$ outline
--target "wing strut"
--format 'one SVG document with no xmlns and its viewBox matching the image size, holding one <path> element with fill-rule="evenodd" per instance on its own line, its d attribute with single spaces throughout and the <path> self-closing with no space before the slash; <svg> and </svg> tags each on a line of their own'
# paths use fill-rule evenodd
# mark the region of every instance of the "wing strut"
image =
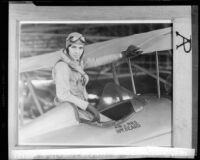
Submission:
<svg viewBox="0 0 200 160">
<path fill-rule="evenodd" d="M 115 84 L 120 85 L 119 82 L 117 75 L 116 70 L 114 63 L 112 63 L 112 66 L 113 76 Z"/>
<path fill-rule="evenodd" d="M 129 57 L 128 60 L 128 62 L 130 73 L 132 85 L 134 95 L 135 93 L 136 95 L 136 90 L 134 80 L 132 69 L 131 65 L 131 61 Z"/>
<path fill-rule="evenodd" d="M 134 63 L 134 64 L 131 65 L 133 66 L 139 70 L 154 78 L 157 79 L 157 76 L 152 73 L 146 69 Z M 169 86 L 171 86 L 171 83 L 167 81 L 160 77 L 159 76 L 159 81 Z"/>
<path fill-rule="evenodd" d="M 155 54 L 156 58 L 156 69 L 157 83 L 157 88 L 158 94 L 158 98 L 160 98 L 160 83 L 159 70 L 159 64 L 158 57 L 158 53 L 156 50 Z"/>
<path fill-rule="evenodd" d="M 39 101 L 36 95 L 32 84 L 29 78 L 27 77 L 29 76 L 26 76 L 27 80 L 27 84 L 33 98 L 35 102 L 37 108 L 41 116 L 43 113 L 43 111 Z"/>
</svg>

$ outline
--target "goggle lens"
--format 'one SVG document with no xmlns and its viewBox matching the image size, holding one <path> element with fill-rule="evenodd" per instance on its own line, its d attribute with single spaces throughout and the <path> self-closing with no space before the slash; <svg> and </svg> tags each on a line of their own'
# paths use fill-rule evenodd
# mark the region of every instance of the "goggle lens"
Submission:
<svg viewBox="0 0 200 160">
<path fill-rule="evenodd" d="M 75 42 L 79 40 L 85 43 L 86 41 L 84 37 L 82 36 L 78 37 L 76 36 L 72 36 L 67 39 L 68 40 L 72 42 Z"/>
</svg>

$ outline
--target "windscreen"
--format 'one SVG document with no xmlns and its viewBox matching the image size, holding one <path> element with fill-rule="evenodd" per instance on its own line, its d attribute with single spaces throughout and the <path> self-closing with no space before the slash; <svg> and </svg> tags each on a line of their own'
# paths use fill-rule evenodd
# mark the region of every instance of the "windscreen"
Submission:
<svg viewBox="0 0 200 160">
<path fill-rule="evenodd" d="M 128 90 L 124 88 L 113 83 L 108 83 L 105 87 L 103 91 L 103 93 L 98 105 L 97 108 L 101 113 L 110 118 L 113 120 L 119 120 L 131 114 L 134 110 L 132 104 L 130 100 L 133 98 L 133 93 Z"/>
<path fill-rule="evenodd" d="M 98 105 L 97 104 L 97 109 L 103 114 L 111 119 L 116 121 L 126 117 L 133 113 L 133 112 L 137 112 L 144 106 L 146 102 L 145 102 L 144 98 L 132 93 L 132 92 L 127 89 L 113 83 L 107 83 L 103 91 L 103 93 Z"/>
<path fill-rule="evenodd" d="M 101 98 L 97 107 L 98 110 L 101 111 L 107 109 L 108 107 L 121 102 L 124 101 L 129 100 L 133 98 L 133 93 L 130 91 L 124 88 L 113 83 L 107 83 L 105 87 L 102 94 Z"/>
</svg>

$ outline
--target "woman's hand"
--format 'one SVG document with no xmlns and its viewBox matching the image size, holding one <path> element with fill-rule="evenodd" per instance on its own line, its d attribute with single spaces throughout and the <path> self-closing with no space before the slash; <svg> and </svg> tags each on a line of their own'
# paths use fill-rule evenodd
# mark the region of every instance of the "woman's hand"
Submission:
<svg viewBox="0 0 200 160">
<path fill-rule="evenodd" d="M 89 103 L 88 108 L 87 106 L 86 111 L 90 112 L 94 117 L 95 118 L 91 121 L 95 121 L 100 122 L 100 115 L 97 109 L 94 107 Z"/>
<path fill-rule="evenodd" d="M 127 58 L 134 57 L 141 54 L 143 51 L 138 47 L 134 45 L 129 45 L 131 46 L 127 46 L 129 47 L 124 51 L 121 52 L 123 58 Z"/>
</svg>

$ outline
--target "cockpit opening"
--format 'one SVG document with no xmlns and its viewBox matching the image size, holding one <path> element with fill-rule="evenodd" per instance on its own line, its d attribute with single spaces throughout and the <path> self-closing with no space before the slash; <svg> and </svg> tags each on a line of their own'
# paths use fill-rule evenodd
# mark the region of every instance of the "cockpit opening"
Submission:
<svg viewBox="0 0 200 160">
<path fill-rule="evenodd" d="M 107 83 L 103 91 L 102 97 L 101 97 L 98 106 L 97 104 L 97 109 L 103 114 L 113 120 L 117 121 L 125 118 L 131 115 L 132 113 L 140 111 L 145 104 L 145 100 L 137 95 L 126 89 L 116 84 L 112 83 Z"/>
</svg>

